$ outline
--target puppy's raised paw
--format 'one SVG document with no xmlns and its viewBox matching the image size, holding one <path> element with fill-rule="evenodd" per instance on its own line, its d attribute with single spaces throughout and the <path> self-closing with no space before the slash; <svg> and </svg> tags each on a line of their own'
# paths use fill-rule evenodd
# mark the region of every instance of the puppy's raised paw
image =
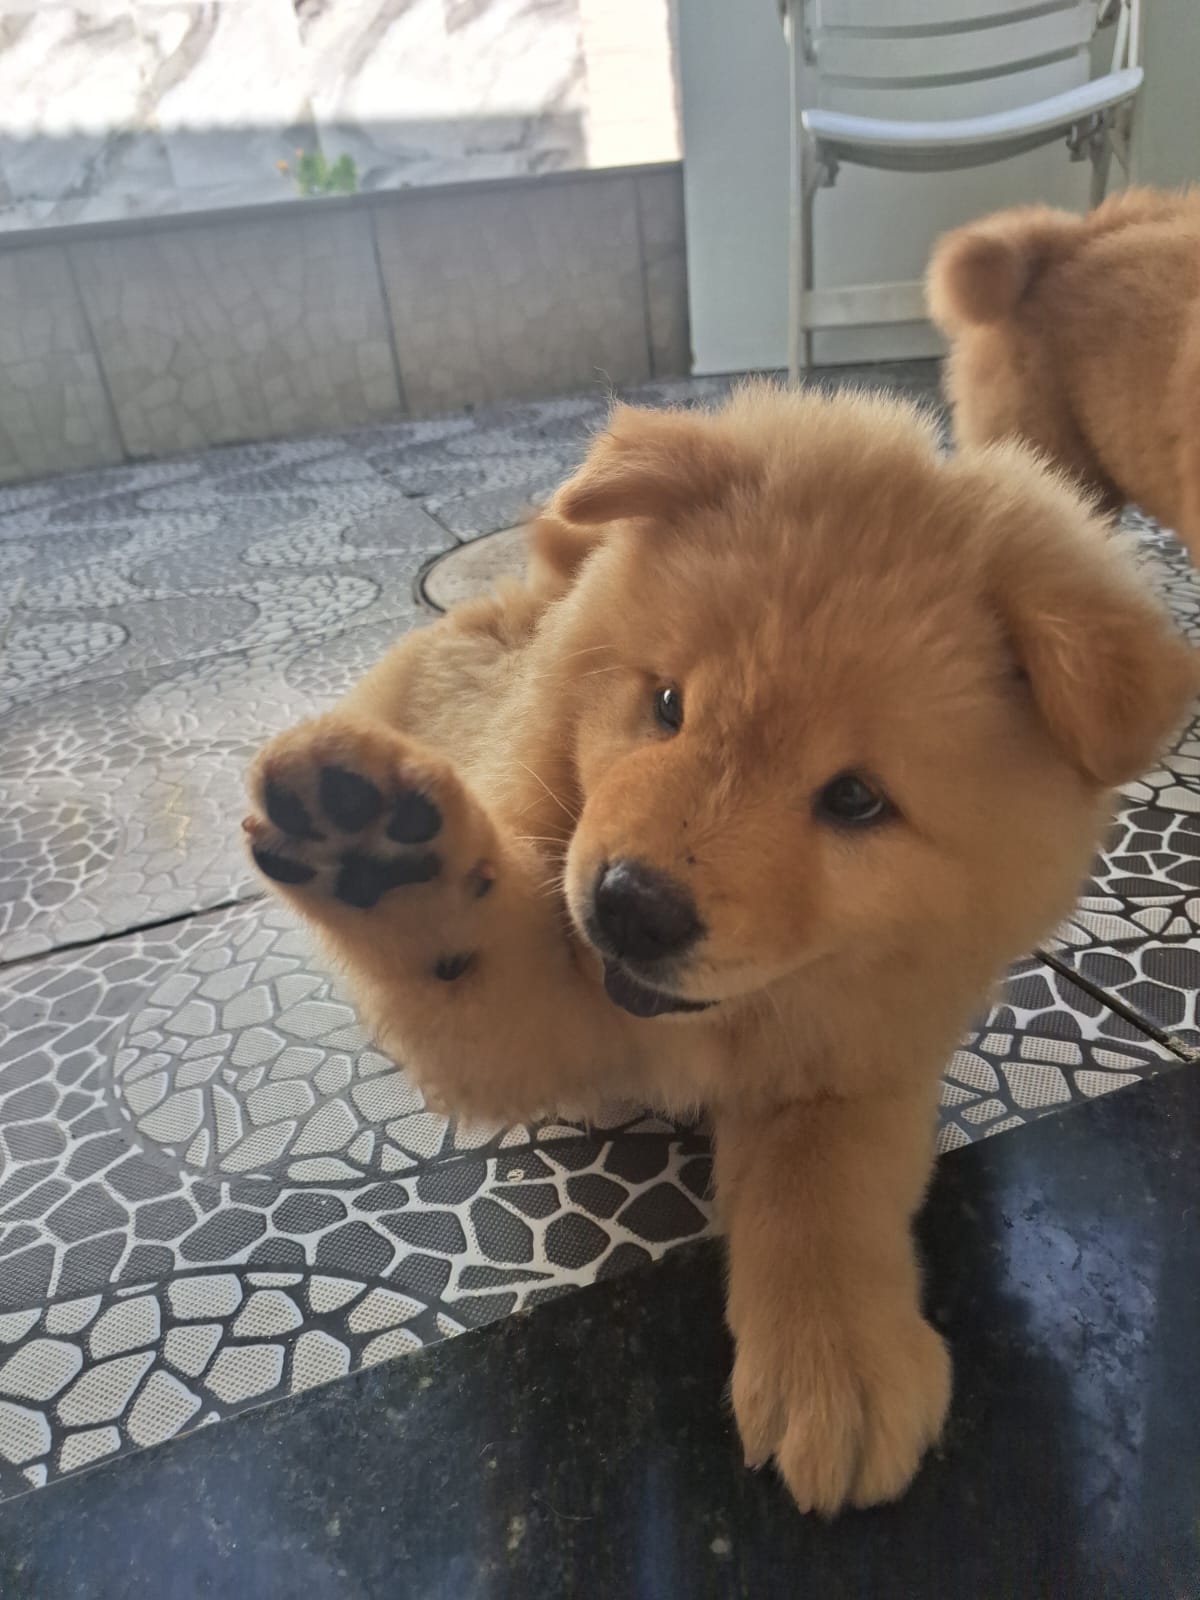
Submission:
<svg viewBox="0 0 1200 1600">
<path fill-rule="evenodd" d="M 243 824 L 257 868 L 277 889 L 316 912 L 320 904 L 369 914 L 382 906 L 396 913 L 403 897 L 419 896 L 425 923 L 436 922 L 439 910 L 452 916 L 488 893 L 494 880 L 491 825 L 449 764 L 388 727 L 334 713 L 283 734 L 262 752 L 250 775 L 251 812 Z"/>
</svg>

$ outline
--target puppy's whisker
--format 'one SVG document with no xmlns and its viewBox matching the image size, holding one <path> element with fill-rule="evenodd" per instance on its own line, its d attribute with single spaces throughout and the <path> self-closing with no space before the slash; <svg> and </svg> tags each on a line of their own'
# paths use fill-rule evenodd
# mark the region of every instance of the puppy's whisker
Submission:
<svg viewBox="0 0 1200 1600">
<path fill-rule="evenodd" d="M 607 644 L 600 644 L 589 647 L 585 647 L 567 654 L 558 659 L 568 661 L 587 654 L 615 650 L 615 646 Z"/>
<path fill-rule="evenodd" d="M 529 683 L 535 683 L 547 681 L 557 681 L 561 683 L 564 690 L 569 690 L 577 685 L 587 678 L 598 674 L 620 672 L 626 670 L 621 664 L 611 666 L 573 675 L 564 682 L 562 673 L 556 672 L 551 672 L 536 674 L 528 674 L 524 680 Z"/>
<path fill-rule="evenodd" d="M 577 813 L 572 812 L 565 803 L 535 771 L 525 763 L 518 761 L 517 765 L 526 772 L 543 788 L 546 793 L 571 821 L 573 825 L 578 820 Z"/>
<path fill-rule="evenodd" d="M 554 670 L 549 672 L 526 674 L 528 681 L 537 681 L 542 678 L 555 676 L 559 675 L 564 665 L 585 655 L 597 653 L 601 651 L 611 651 L 614 647 L 604 645 L 568 653 L 564 655 L 554 657 Z"/>
<path fill-rule="evenodd" d="M 562 681 L 563 673 L 558 667 L 553 670 L 535 673 L 531 672 L 522 674 L 522 681 L 526 683 L 539 683 L 549 681 Z"/>
<path fill-rule="evenodd" d="M 535 892 L 535 898 L 541 901 L 563 901 L 565 897 L 562 882 L 554 880 L 539 886 Z"/>
</svg>

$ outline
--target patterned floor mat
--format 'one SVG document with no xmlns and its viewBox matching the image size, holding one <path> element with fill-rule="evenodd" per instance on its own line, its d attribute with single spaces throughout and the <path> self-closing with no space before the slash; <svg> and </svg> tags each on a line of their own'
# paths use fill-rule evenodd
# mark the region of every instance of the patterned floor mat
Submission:
<svg viewBox="0 0 1200 1600">
<path fill-rule="evenodd" d="M 306 936 L 276 902 L 255 902 L 11 967 L 0 978 L 0 1023 L 6 1042 L 0 1074 L 0 1126 L 8 1159 L 0 1189 L 0 1452 L 12 1489 L 420 1345 L 650 1259 L 708 1229 L 708 1153 L 702 1130 L 673 1126 L 620 1106 L 590 1130 L 561 1125 L 508 1127 L 449 1122 L 426 1109 L 415 1087 L 369 1044 L 340 988 L 314 962 Z M 941 1149 L 986 1136 L 1178 1063 L 1160 1042 L 1112 1038 L 1113 1016 L 1042 962 L 1018 970 L 993 1014 L 949 1063 L 943 1087 Z"/>
</svg>

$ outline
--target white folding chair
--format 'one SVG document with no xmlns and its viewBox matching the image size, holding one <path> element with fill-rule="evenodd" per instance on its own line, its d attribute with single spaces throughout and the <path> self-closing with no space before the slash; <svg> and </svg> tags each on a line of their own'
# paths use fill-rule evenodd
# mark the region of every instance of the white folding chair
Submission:
<svg viewBox="0 0 1200 1600">
<path fill-rule="evenodd" d="M 1113 153 L 1129 179 L 1132 148 L 1132 105 L 1144 78 L 1140 64 L 1140 0 L 779 0 L 790 53 L 791 136 L 789 369 L 793 383 L 812 360 L 812 336 L 817 330 L 923 321 L 926 315 L 920 282 L 817 289 L 813 280 L 814 201 L 818 189 L 834 186 L 841 163 L 910 172 L 934 172 L 991 164 L 1065 137 L 1073 160 L 1092 160 L 1092 205 L 1104 198 Z M 1072 61 L 1085 79 L 1094 34 L 1115 22 L 1111 70 L 1070 89 L 1011 108 L 948 119 L 894 120 L 826 107 L 831 103 L 869 104 L 876 91 L 904 91 L 904 105 L 929 111 L 970 85 L 982 96 L 999 80 L 1023 73 L 1036 85 L 1040 69 Z M 1002 98 L 1011 101 L 1011 86 L 999 85 Z"/>
</svg>

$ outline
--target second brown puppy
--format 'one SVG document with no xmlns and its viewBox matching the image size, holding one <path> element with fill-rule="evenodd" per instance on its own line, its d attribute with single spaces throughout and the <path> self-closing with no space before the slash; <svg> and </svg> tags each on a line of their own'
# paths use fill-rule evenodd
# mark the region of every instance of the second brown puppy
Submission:
<svg viewBox="0 0 1200 1600">
<path fill-rule="evenodd" d="M 1109 512 L 1132 500 L 1176 533 L 1200 562 L 1200 191 L 1166 192 L 1136 188 L 1115 196 L 1086 216 L 1038 206 L 1003 211 L 945 235 L 932 256 L 927 285 L 931 316 L 952 343 L 946 385 L 958 443 L 972 446 L 1010 437 L 1033 443 L 1099 495 Z"/>
</svg>

